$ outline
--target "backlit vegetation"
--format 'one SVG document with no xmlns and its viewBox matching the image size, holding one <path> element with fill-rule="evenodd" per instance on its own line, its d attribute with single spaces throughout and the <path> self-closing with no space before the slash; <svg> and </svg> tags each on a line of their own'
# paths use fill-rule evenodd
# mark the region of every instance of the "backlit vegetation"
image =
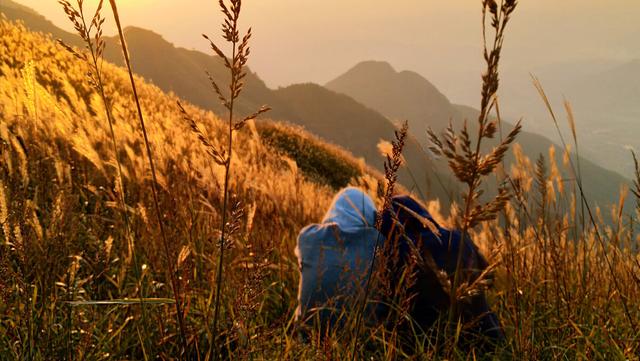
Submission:
<svg viewBox="0 0 640 361">
<path fill-rule="evenodd" d="M 380 176 L 346 153 L 296 128 L 270 123 L 256 124 L 251 120 L 234 134 L 229 183 L 230 220 L 221 219 L 226 167 L 216 166 L 176 104 L 177 98 L 135 78 L 156 166 L 161 216 L 169 241 L 172 267 L 167 267 L 151 192 L 151 178 L 127 72 L 105 62 L 100 69 L 113 127 L 113 138 L 104 101 L 87 76 L 92 66 L 45 36 L 29 32 L 21 25 L 0 21 L 0 333 L 0 358 L 29 360 L 72 359 L 102 360 L 175 358 L 185 354 L 205 358 L 217 340 L 222 356 L 237 359 L 344 359 L 351 355 L 349 331 L 314 335 L 305 344 L 293 332 L 292 321 L 297 289 L 297 264 L 293 252 L 296 234 L 306 224 L 319 221 L 337 188 L 350 184 L 365 186 L 375 197 Z M 620 204 L 594 209 L 592 221 L 584 212 L 578 182 L 561 177 L 561 168 L 571 169 L 571 153 L 554 148 L 534 162 L 526 158 L 517 144 L 512 148 L 516 160 L 510 169 L 503 169 L 498 159 L 489 172 L 511 188 L 512 198 L 503 197 L 491 217 L 470 222 L 471 211 L 441 212 L 437 199 L 427 204 L 436 219 L 452 226 L 461 222 L 495 268 L 493 286 L 488 293 L 508 338 L 491 356 L 508 359 L 636 359 L 640 353 L 640 259 L 635 228 L 639 215 L 633 205 Z M 398 347 L 399 340 L 392 330 L 362 324 L 357 359 L 403 359 L 418 350 L 418 358 L 481 359 L 476 351 L 459 351 L 451 334 L 417 335 L 411 347 Z M 215 149 L 228 147 L 228 122 L 181 101 L 183 107 Z M 225 239 L 219 321 L 214 336 L 212 329 L 221 222 L 235 231 Z M 183 307 L 187 350 L 183 350 L 174 304 L 176 297 Z M 564 164 L 556 164 L 555 152 L 567 152 Z M 482 115 L 485 126 L 492 123 L 488 111 Z M 122 177 L 118 176 L 116 158 L 121 161 Z M 605 211 L 615 222 L 604 222 Z M 178 282 L 172 291 L 171 276 Z"/>
</svg>

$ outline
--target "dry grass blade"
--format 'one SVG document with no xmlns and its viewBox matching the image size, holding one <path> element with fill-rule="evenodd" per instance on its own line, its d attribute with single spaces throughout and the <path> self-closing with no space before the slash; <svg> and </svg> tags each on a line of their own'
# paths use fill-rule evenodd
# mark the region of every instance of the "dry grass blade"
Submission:
<svg viewBox="0 0 640 361">
<path fill-rule="evenodd" d="M 534 86 L 538 92 L 545 105 L 561 138 L 563 145 L 565 142 L 559 128 L 558 122 L 554 111 L 544 89 L 544 88 L 538 78 L 532 74 L 530 75 Z"/>
<path fill-rule="evenodd" d="M 211 74 L 207 71 L 206 70 L 206 74 L 211 83 L 212 87 L 218 96 L 218 98 L 225 108 L 229 109 L 230 107 L 230 102 L 222 92 L 219 87 L 215 80 L 212 78 Z"/>
<path fill-rule="evenodd" d="M 480 187 L 483 178 L 493 173 L 497 166 L 501 164 L 507 151 L 522 129 L 519 121 L 513 129 L 492 151 L 486 154 L 481 154 L 481 146 L 484 139 L 493 139 L 497 130 L 497 121 L 488 119 L 493 109 L 497 107 L 497 93 L 499 86 L 499 65 L 506 26 L 517 5 L 517 1 L 501 1 L 499 5 L 495 0 L 483 0 L 482 5 L 484 59 L 486 63 L 486 69 L 482 76 L 480 112 L 477 121 L 478 131 L 474 147 L 465 121 L 459 136 L 450 125 L 440 138 L 433 130 L 428 129 L 427 134 L 432 144 L 431 149 L 435 154 L 446 158 L 451 169 L 458 180 L 468 186 L 463 195 L 465 207 L 460 219 L 463 240 L 467 237 L 467 232 L 481 222 L 495 219 L 498 213 L 504 209 L 511 196 L 505 184 L 501 185 L 498 190 L 498 195 L 484 205 L 479 203 L 481 193 Z M 463 247 L 460 247 L 457 257 L 455 274 L 450 295 L 451 306 L 449 323 L 453 324 L 457 308 L 456 291 L 460 285 L 468 283 L 462 276 L 461 268 Z M 490 25 L 494 33 L 493 41 L 488 43 L 486 25 L 487 17 L 490 17 Z"/>
<path fill-rule="evenodd" d="M 633 187 L 631 190 L 635 197 L 637 202 L 636 208 L 640 213 L 640 165 L 637 157 L 634 151 L 631 152 L 633 158 L 634 166 L 634 175 L 635 177 L 633 181 Z"/>
<path fill-rule="evenodd" d="M 138 118 L 143 135 L 147 158 L 151 172 L 152 178 L 152 192 L 155 210 L 156 215 L 165 253 L 166 261 L 171 282 L 171 286 L 174 296 L 175 301 L 176 315 L 178 322 L 183 352 L 187 352 L 188 347 L 187 340 L 186 329 L 184 325 L 184 317 L 175 271 L 173 265 L 173 257 L 169 247 L 168 239 L 164 228 L 164 224 L 158 198 L 158 181 L 154 161 L 144 119 L 129 57 L 129 54 L 120 21 L 116 0 L 109 0 L 118 31 L 123 53 L 136 106 Z"/>
<path fill-rule="evenodd" d="M 171 304 L 175 303 L 175 299 L 165 298 L 133 298 L 129 299 L 116 299 L 106 300 L 84 301 L 71 301 L 66 303 L 72 306 L 95 306 L 128 305 L 137 305 L 141 304 L 158 305 Z"/>
<path fill-rule="evenodd" d="M 571 105 L 566 99 L 564 102 L 564 106 L 567 113 L 567 117 L 570 127 L 574 141 L 577 145 L 577 135 L 576 128 L 575 119 Z"/>
<path fill-rule="evenodd" d="M 251 27 L 241 40 L 239 36 L 238 23 L 241 11 L 242 0 L 230 0 L 228 6 L 225 0 L 219 0 L 220 11 L 224 16 L 222 27 L 222 37 L 232 46 L 231 56 L 226 56 L 222 49 L 213 42 L 207 35 L 203 35 L 216 55 L 223 59 L 225 67 L 229 70 L 231 80 L 229 84 L 229 95 L 225 96 L 216 82 L 208 72 L 207 75 L 213 88 L 219 99 L 228 111 L 228 141 L 226 150 L 221 150 L 211 144 L 192 118 L 187 115 L 182 106 L 180 107 L 185 119 L 189 122 L 191 129 L 198 137 L 201 143 L 206 147 L 209 154 L 218 165 L 222 165 L 225 169 L 222 208 L 221 234 L 218 248 L 219 252 L 217 261 L 216 290 L 214 304 L 214 312 L 212 324 L 212 333 L 214 347 L 210 348 L 214 359 L 217 359 L 219 350 L 216 339 L 218 335 L 218 321 L 220 306 L 221 292 L 223 285 L 223 265 L 225 260 L 224 255 L 228 237 L 240 229 L 239 219 L 242 212 L 237 204 L 231 207 L 231 222 L 227 221 L 228 214 L 229 180 L 231 169 L 231 161 L 233 153 L 233 134 L 238 131 L 249 121 L 270 110 L 268 106 L 263 106 L 255 112 L 239 121 L 235 121 L 234 107 L 236 100 L 240 95 L 243 89 L 243 80 L 246 75 L 245 67 L 250 53 L 249 42 L 251 35 Z"/>
<path fill-rule="evenodd" d="M 265 105 L 263 105 L 259 110 L 245 117 L 245 118 L 240 121 L 236 122 L 234 126 L 234 130 L 240 130 L 246 123 L 247 122 L 251 120 L 254 120 L 259 116 L 271 110 L 271 108 Z"/>
<path fill-rule="evenodd" d="M 408 122 L 404 121 L 400 129 L 395 131 L 395 139 L 392 143 L 392 150 L 391 154 L 387 155 L 384 166 L 386 185 L 383 198 L 383 203 L 382 208 L 377 212 L 375 226 L 379 231 L 374 247 L 372 259 L 368 269 L 364 290 L 362 297 L 361 303 L 356 310 L 356 321 L 351 350 L 351 359 L 355 361 L 357 352 L 359 335 L 362 322 L 362 317 L 365 311 L 366 306 L 370 291 L 373 273 L 380 247 L 383 216 L 384 212 L 390 209 L 395 187 L 397 180 L 397 173 L 403 163 L 402 153 L 408 133 Z"/>
</svg>

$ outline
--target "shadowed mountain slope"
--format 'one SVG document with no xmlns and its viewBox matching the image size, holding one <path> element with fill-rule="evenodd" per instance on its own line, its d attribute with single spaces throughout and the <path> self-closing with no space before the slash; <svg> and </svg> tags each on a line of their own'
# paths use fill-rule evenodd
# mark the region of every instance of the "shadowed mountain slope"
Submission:
<svg viewBox="0 0 640 361">
<path fill-rule="evenodd" d="M 416 73 L 407 71 L 397 72 L 388 63 L 367 61 L 359 64 L 326 85 L 330 89 L 352 97 L 392 119 L 401 118 L 408 118 L 415 137 L 425 146 L 427 141 L 425 130 L 429 127 L 438 132 L 445 129 L 450 120 L 456 129 L 460 129 L 464 121 L 468 122 L 470 131 L 474 138 L 477 131 L 476 120 L 479 114 L 478 110 L 468 106 L 451 104 L 429 81 Z M 584 188 L 587 198 L 600 205 L 607 205 L 617 201 L 620 185 L 628 183 L 628 180 L 616 172 L 605 169 L 581 156 L 579 160 Z M 541 153 L 548 159 L 550 146 L 556 147 L 557 162 L 561 164 L 563 148 L 543 136 L 523 131 L 516 140 L 522 147 L 525 156 L 536 160 Z M 505 135 L 513 129 L 513 124 L 503 120 L 500 131 Z M 564 173 L 566 179 L 573 179 L 573 173 L 568 169 Z M 506 158 L 508 162 L 513 161 L 513 153 L 509 152 Z M 496 144 L 495 140 L 486 144 L 485 149 Z"/>
<path fill-rule="evenodd" d="M 54 25 L 53 23 L 29 7 L 22 5 L 11 0 L 2 0 L 0 3 L 0 12 L 9 20 L 15 21 L 18 20 L 23 21 L 28 28 L 33 31 L 49 34 L 55 39 L 60 39 L 70 45 L 83 46 L 81 39 L 76 35 L 63 30 Z"/>
<path fill-rule="evenodd" d="M 366 162 L 378 169 L 383 169 L 383 160 L 377 149 L 379 141 L 390 138 L 383 135 L 392 135 L 395 129 L 394 125 L 377 112 L 362 105 L 346 95 L 339 94 L 315 84 L 299 84 L 279 89 L 275 93 L 282 99 L 287 99 L 293 119 L 304 119 L 304 127 L 314 134 L 341 145 L 351 152 L 365 158 Z M 448 174 L 444 164 L 432 162 L 417 142 L 412 138 L 405 144 L 404 155 L 409 168 L 405 167 L 400 171 L 399 177 L 407 188 L 413 189 L 427 197 L 440 197 L 444 203 L 448 203 L 450 191 L 457 189 Z"/>
</svg>

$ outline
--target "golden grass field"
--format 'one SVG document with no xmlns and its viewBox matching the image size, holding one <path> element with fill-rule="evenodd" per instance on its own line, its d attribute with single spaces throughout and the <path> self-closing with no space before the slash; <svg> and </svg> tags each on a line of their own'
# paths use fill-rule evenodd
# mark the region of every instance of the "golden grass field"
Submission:
<svg viewBox="0 0 640 361">
<path fill-rule="evenodd" d="M 171 359 L 181 357 L 180 334 L 172 301 L 177 298 L 183 307 L 186 339 L 192 359 L 209 353 L 214 337 L 222 346 L 222 355 L 231 359 L 343 360 L 350 355 L 347 330 L 316 337 L 306 344 L 294 335 L 292 323 L 298 284 L 297 261 L 293 252 L 298 231 L 307 224 L 319 221 L 337 189 L 348 184 L 365 187 L 379 202 L 381 176 L 347 153 L 295 127 L 269 121 L 250 122 L 235 134 L 231 164 L 229 226 L 235 231 L 226 239 L 220 317 L 217 336 L 211 330 L 225 169 L 210 158 L 176 104 L 178 98 L 136 78 L 159 183 L 159 208 L 171 250 L 164 252 L 150 189 L 151 179 L 127 71 L 104 62 L 102 67 L 105 90 L 114 119 L 113 128 L 122 167 L 125 208 L 119 202 L 117 168 L 104 102 L 87 77 L 90 67 L 48 37 L 2 19 L 0 23 L 0 177 L 0 360 L 84 360 Z M 497 359 L 638 360 L 640 353 L 640 262 L 636 224 L 640 215 L 633 204 L 600 205 L 592 223 L 585 214 L 575 184 L 562 179 L 560 169 L 571 163 L 555 164 L 554 148 L 537 162 L 527 159 L 515 144 L 516 163 L 508 169 L 496 168 L 495 177 L 509 176 L 515 190 L 496 220 L 485 221 L 468 231 L 495 268 L 495 284 L 486 292 L 507 333 L 507 341 L 490 355 L 457 350 L 455 340 L 443 339 L 433 343 L 418 335 L 415 340 L 417 355 L 397 346 L 398 340 L 390 331 L 380 327 L 363 328 L 358 359 Z M 213 114 L 180 102 L 214 145 L 222 147 L 226 139 L 225 122 Z M 428 209 L 443 223 L 453 225 L 460 214 L 459 207 L 440 209 L 438 200 L 429 200 Z M 177 295 L 169 287 L 169 269 L 175 269 Z M 605 212 L 615 220 L 613 224 L 603 221 Z"/>
</svg>

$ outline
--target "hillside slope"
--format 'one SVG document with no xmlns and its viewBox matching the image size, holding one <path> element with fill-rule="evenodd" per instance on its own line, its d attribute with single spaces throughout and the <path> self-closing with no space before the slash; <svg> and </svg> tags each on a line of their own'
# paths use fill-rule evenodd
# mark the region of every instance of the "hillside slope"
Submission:
<svg viewBox="0 0 640 361">
<path fill-rule="evenodd" d="M 205 340 L 208 327 L 197 316 L 210 311 L 207 301 L 217 263 L 212 260 L 217 253 L 222 210 L 223 168 L 214 163 L 184 120 L 175 102 L 179 99 L 136 77 L 140 99 L 160 186 L 157 215 L 151 190 L 149 167 L 128 77 L 125 70 L 105 62 L 103 68 L 104 82 L 115 120 L 113 128 L 122 169 L 126 205 L 121 206 L 114 150 L 102 100 L 86 78 L 89 67 L 45 35 L 30 32 L 22 26 L 0 19 L 0 294 L 0 358 L 19 359 L 38 354 L 43 359 L 65 359 L 69 349 L 88 359 L 143 359 L 140 337 L 149 342 L 151 354 L 178 355 L 179 339 L 172 306 L 145 306 L 153 320 L 162 319 L 163 325 L 143 324 L 145 308 L 109 306 L 70 308 L 68 301 L 116 300 L 144 297 L 166 301 L 171 296 L 169 263 L 180 273 L 180 288 L 189 302 L 191 333 Z M 337 189 L 350 184 L 362 186 L 376 196 L 378 176 L 345 151 L 322 142 L 302 130 L 266 123 L 257 128 L 252 122 L 236 134 L 230 181 L 232 223 L 240 225 L 228 234 L 224 263 L 225 281 L 234 286 L 223 293 L 224 313 L 247 309 L 247 289 L 267 289 L 276 283 L 285 310 L 268 307 L 261 317 L 270 318 L 269 312 L 290 314 L 288 308 L 295 303 L 296 278 L 294 249 L 297 234 L 304 225 L 319 221 Z M 210 112 L 182 102 L 216 147 L 226 143 L 226 124 Z M 76 336 L 89 322 L 95 347 Z M 288 154 L 292 146 L 278 143 L 278 134 L 308 152 Z M 325 169 L 341 169 L 340 179 Z M 29 343 L 21 342 L 29 326 Z M 265 268 L 278 263 L 280 272 Z M 119 339 L 99 344 L 113 338 L 115 328 Z"/>
<path fill-rule="evenodd" d="M 166 92 L 172 92 L 181 97 L 204 109 L 208 109 L 217 114 L 223 114 L 225 109 L 219 102 L 215 93 L 205 72 L 209 72 L 219 85 L 221 89 L 228 89 L 229 76 L 221 58 L 215 57 L 196 51 L 176 47 L 154 32 L 136 27 L 128 27 L 124 30 L 130 52 L 134 71 Z M 280 104 L 263 82 L 249 68 L 245 80 L 245 89 L 242 97 L 239 101 L 237 110 L 242 114 L 251 113 L 264 104 L 269 104 L 273 107 L 279 107 Z M 105 51 L 105 58 L 119 66 L 124 66 L 118 40 L 114 38 L 108 38 L 108 44 Z"/>
<path fill-rule="evenodd" d="M 288 122 L 312 131 L 322 129 L 322 133 L 315 133 L 327 141 L 352 151 L 354 156 L 365 159 L 379 171 L 383 170 L 382 163 L 383 159 L 376 146 L 380 140 L 392 140 L 394 124 L 377 112 L 317 86 L 300 85 L 281 90 L 271 90 L 249 69 L 242 98 L 237 105 L 241 115 L 249 113 L 264 103 L 274 109 L 268 114 L 270 118 Z M 209 71 L 223 89 L 227 89 L 228 77 L 220 59 L 200 52 L 177 47 L 151 31 L 129 26 L 125 31 L 135 73 L 152 82 L 166 92 L 172 92 L 196 105 L 220 114 L 224 111 L 210 85 L 204 71 Z M 415 194 L 438 198 L 448 205 L 452 194 L 458 194 L 458 185 L 450 180 L 446 164 L 430 159 L 416 143 L 412 142 L 404 152 L 412 175 L 402 171 L 398 180 L 409 189 L 416 190 Z M 55 27 L 43 18 L 30 16 L 33 12 L 17 5 L 21 10 L 13 10 L 7 14 L 9 18 L 24 21 L 26 27 L 58 36 L 66 34 L 63 39 L 74 36 Z M 117 38 L 108 38 L 104 58 L 117 65 L 123 65 Z M 368 118 L 366 125 L 367 136 L 346 138 L 342 134 L 363 131 L 364 119 Z M 297 101 L 303 101 L 306 106 L 301 106 Z M 300 95 L 291 90 L 301 90 Z M 327 127 L 328 123 L 336 126 Z"/>
<path fill-rule="evenodd" d="M 46 213 L 50 206 L 45 203 L 49 194 L 66 188 L 105 189 L 105 194 L 85 193 L 91 204 L 114 196 L 115 178 L 114 157 L 102 101 L 86 79 L 87 67 L 47 37 L 29 32 L 23 27 L 1 20 L 0 95 L 0 124 L 3 150 L 1 167 L 3 177 L 24 177 L 19 188 L 5 189 L 8 202 L 28 189 L 35 190 L 34 206 Z M 273 217 L 275 211 L 297 226 L 285 229 L 289 237 L 294 236 L 297 228 L 318 218 L 324 205 L 328 203 L 335 189 L 357 181 L 359 177 L 379 177 L 345 151 L 323 143 L 297 129 L 278 128 L 293 141 L 303 142 L 315 148 L 318 159 L 338 163 L 354 177 L 336 183 L 330 178 L 309 177 L 297 167 L 295 155 L 287 156 L 281 153 L 287 149 L 272 146 L 264 127 L 259 130 L 253 126 L 240 133 L 233 161 L 232 191 L 242 197 L 247 204 L 260 203 L 254 222 L 259 221 L 263 215 Z M 177 98 L 138 78 L 140 99 L 153 149 L 160 183 L 168 195 L 185 190 L 181 186 L 191 185 L 196 194 L 202 193 L 213 204 L 217 204 L 223 176 L 221 167 L 213 165 L 180 113 L 176 104 Z M 104 71 L 108 97 L 112 103 L 115 120 L 114 128 L 130 199 L 142 207 L 149 199 L 144 187 L 148 180 L 148 168 L 144 156 L 142 140 L 126 72 L 105 62 Z M 199 121 L 214 144 L 224 144 L 224 123 L 211 113 L 187 104 L 186 109 Z M 41 186 L 42 176 L 54 183 L 46 187 Z M 304 196 L 294 201 L 291 196 L 295 194 Z M 172 201 L 170 197 L 165 200 L 168 206 Z"/>
</svg>

